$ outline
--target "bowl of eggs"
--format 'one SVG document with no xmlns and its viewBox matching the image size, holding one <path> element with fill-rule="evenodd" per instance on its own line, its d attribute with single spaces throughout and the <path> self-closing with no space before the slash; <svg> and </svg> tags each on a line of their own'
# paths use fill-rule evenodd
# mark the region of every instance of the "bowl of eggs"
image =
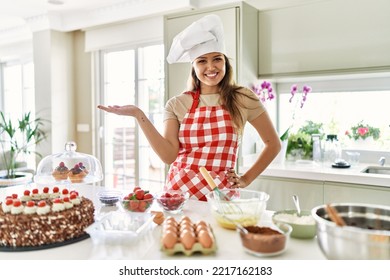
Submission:
<svg viewBox="0 0 390 280">
<path fill-rule="evenodd" d="M 183 216 L 178 220 L 171 216 L 170 216 L 165 219 L 162 227 L 161 246 L 161 250 L 165 252 L 168 255 L 173 255 L 179 253 L 189 256 L 196 252 L 199 252 L 206 255 L 216 252 L 216 244 L 214 235 L 211 226 L 202 220 L 194 222 L 187 216 Z"/>
</svg>

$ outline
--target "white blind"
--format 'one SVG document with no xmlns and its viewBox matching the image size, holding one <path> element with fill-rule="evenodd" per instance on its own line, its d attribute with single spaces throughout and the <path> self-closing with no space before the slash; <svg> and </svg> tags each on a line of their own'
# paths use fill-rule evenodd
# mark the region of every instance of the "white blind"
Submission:
<svg viewBox="0 0 390 280">
<path fill-rule="evenodd" d="M 85 45 L 85 50 L 89 52 L 99 50 L 131 44 L 144 43 L 163 40 L 163 19 L 162 15 L 157 17 L 149 18 L 141 20 L 113 25 L 105 26 L 104 27 L 86 30 Z"/>
</svg>

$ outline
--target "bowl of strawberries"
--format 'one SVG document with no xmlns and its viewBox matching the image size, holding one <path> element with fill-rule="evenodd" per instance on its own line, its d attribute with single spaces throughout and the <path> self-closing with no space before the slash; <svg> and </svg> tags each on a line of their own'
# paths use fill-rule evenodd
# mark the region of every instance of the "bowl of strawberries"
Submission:
<svg viewBox="0 0 390 280">
<path fill-rule="evenodd" d="M 147 190 L 145 190 L 138 186 L 137 186 L 135 187 L 134 187 L 133 191 L 124 196 L 121 200 L 121 204 L 124 209 L 129 211 L 132 212 L 147 212 L 150 208 L 153 203 L 154 199 L 154 196 Z"/>
<path fill-rule="evenodd" d="M 163 191 L 159 193 L 156 195 L 156 199 L 158 203 L 164 211 L 169 213 L 172 214 L 176 214 L 181 212 L 186 202 L 189 198 L 189 194 L 186 192 L 177 191 L 173 190 L 169 190 L 167 191 Z"/>
</svg>

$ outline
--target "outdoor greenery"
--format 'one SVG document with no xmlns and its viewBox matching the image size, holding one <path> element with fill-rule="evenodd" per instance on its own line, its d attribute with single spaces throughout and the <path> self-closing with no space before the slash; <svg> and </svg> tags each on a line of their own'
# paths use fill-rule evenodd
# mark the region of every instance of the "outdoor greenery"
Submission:
<svg viewBox="0 0 390 280">
<path fill-rule="evenodd" d="M 30 117 L 31 116 L 30 112 L 23 114 L 21 119 L 18 120 L 16 125 L 2 113 L 4 112 L 0 112 L 0 137 L 2 152 L 2 160 L 5 166 L 7 173 L 6 178 L 11 179 L 16 177 L 15 172 L 17 159 L 19 155 L 24 154 L 26 155 L 30 154 L 34 154 L 40 157 L 42 156 L 35 151 L 35 146 L 47 138 L 47 133 L 42 129 L 45 120 L 38 118 L 31 120 Z"/>
</svg>

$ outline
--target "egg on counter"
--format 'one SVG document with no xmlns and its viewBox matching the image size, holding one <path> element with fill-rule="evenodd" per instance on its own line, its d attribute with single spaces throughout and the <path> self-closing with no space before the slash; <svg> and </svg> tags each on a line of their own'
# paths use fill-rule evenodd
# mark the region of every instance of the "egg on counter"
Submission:
<svg viewBox="0 0 390 280">
<path fill-rule="evenodd" d="M 180 232 L 180 241 L 183 245 L 186 250 L 191 250 L 196 241 L 196 237 L 194 231 L 188 230 L 186 229 Z"/>
<path fill-rule="evenodd" d="M 211 248 L 213 244 L 213 239 L 209 230 L 201 229 L 198 233 L 198 242 L 203 246 L 201 247 L 207 248 Z"/>
<path fill-rule="evenodd" d="M 177 233 L 170 230 L 164 230 L 163 234 L 162 239 L 163 246 L 167 249 L 172 249 L 178 241 L 178 238 Z"/>
</svg>

